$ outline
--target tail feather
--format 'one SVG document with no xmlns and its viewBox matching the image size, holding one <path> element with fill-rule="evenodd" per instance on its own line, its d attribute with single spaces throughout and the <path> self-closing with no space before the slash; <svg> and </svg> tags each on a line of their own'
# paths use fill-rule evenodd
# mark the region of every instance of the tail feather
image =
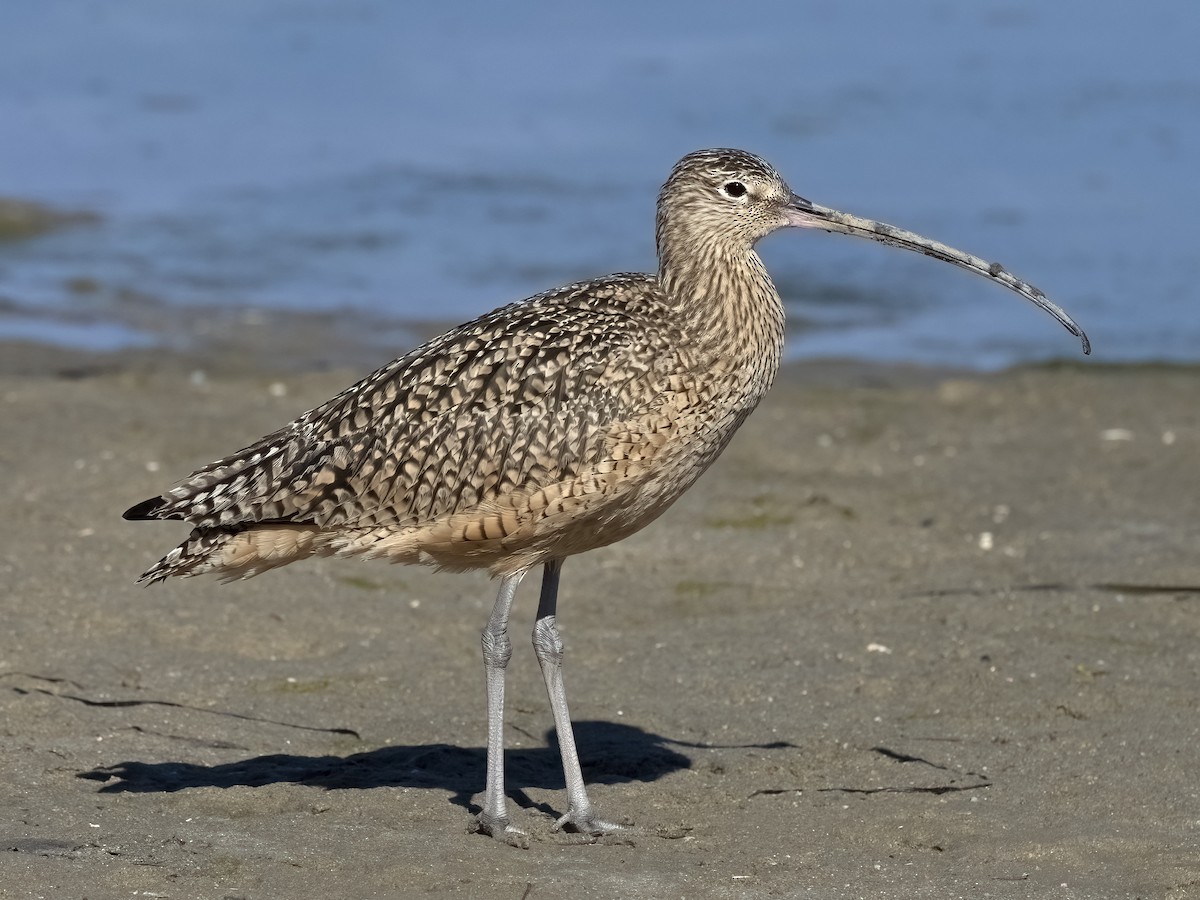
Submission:
<svg viewBox="0 0 1200 900">
<path fill-rule="evenodd" d="M 311 555 L 328 555 L 334 550 L 321 541 L 322 531 L 312 525 L 264 524 L 266 525 L 202 527 L 195 528 L 186 540 L 153 565 L 137 579 L 137 583 L 149 585 L 173 577 L 190 577 L 209 573 L 217 574 L 223 582 L 244 579 Z"/>
</svg>

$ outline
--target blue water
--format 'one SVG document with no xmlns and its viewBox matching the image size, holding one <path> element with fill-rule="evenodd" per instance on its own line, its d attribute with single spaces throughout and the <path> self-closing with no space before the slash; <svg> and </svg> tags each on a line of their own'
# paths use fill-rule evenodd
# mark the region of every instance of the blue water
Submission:
<svg viewBox="0 0 1200 900">
<path fill-rule="evenodd" d="M 100 211 L 102 222 L 0 247 L 0 334 L 106 349 L 122 342 L 172 342 L 131 297 L 162 304 L 307 310 L 356 309 L 399 320 L 463 320 L 507 301 L 577 278 L 653 266 L 653 202 L 658 185 L 679 155 L 704 146 L 740 146 L 769 157 L 803 195 L 825 205 L 888 221 L 998 261 L 1041 287 L 1086 326 L 1101 360 L 1196 360 L 1200 346 L 1199 257 L 1193 223 L 1200 201 L 1200 6 L 1175 0 L 818 2 L 558 3 L 402 3 L 385 0 L 227 0 L 190 4 L 145 0 L 7 0 L 0 12 L 0 194 Z M 798 232 L 773 236 L 760 247 L 790 307 L 792 357 L 836 356 L 991 368 L 1078 354 L 1078 344 L 1054 322 L 1002 288 L 929 260 L 844 237 Z"/>
</svg>

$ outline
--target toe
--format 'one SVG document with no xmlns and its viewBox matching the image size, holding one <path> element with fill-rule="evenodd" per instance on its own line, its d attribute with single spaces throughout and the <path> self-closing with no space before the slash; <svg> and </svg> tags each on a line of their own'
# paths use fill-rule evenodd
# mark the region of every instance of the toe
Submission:
<svg viewBox="0 0 1200 900">
<path fill-rule="evenodd" d="M 528 849 L 529 845 L 528 835 L 523 831 L 512 825 L 507 818 L 498 819 L 480 814 L 472 824 L 470 831 L 487 835 L 496 840 L 519 849 Z"/>
<path fill-rule="evenodd" d="M 553 828 L 554 831 L 564 830 L 597 837 L 621 830 L 622 826 L 600 819 L 591 811 L 581 812 L 570 810 L 557 820 Z"/>
</svg>

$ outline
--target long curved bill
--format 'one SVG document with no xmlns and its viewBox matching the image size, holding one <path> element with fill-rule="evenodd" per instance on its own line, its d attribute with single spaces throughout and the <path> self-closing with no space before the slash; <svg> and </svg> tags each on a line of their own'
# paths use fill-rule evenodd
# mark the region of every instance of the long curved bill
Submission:
<svg viewBox="0 0 1200 900">
<path fill-rule="evenodd" d="M 1083 353 L 1090 354 L 1090 341 L 1084 332 L 1064 310 L 1052 301 L 1037 287 L 1016 277 L 999 264 L 963 252 L 938 242 L 884 223 L 874 221 L 817 205 L 806 199 L 793 194 L 784 212 L 789 226 L 812 228 L 866 238 L 885 244 L 917 252 L 947 262 L 998 282 L 1022 296 L 1058 320 L 1068 331 L 1081 340 Z"/>
</svg>

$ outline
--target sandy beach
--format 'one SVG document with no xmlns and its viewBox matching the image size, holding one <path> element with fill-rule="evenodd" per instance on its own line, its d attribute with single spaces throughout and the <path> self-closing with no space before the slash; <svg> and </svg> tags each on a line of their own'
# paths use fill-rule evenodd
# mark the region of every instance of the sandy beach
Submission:
<svg viewBox="0 0 1200 900">
<path fill-rule="evenodd" d="M 536 579 L 526 584 L 514 613 L 508 708 L 509 794 L 531 847 L 520 851 L 467 832 L 483 786 L 484 698 L 478 635 L 495 595 L 486 577 L 345 561 L 312 561 L 231 586 L 200 578 L 141 590 L 133 579 L 186 534 L 184 525 L 122 522 L 123 509 L 321 402 L 385 359 L 313 373 L 242 362 L 200 370 L 196 361 L 145 353 L 130 362 L 6 346 L 0 379 L 1 571 L 5 638 L 0 648 L 5 767 L 0 775 L 0 896 L 16 898 L 385 898 L 435 895 L 523 900 L 599 897 L 1182 898 L 1200 895 L 1200 527 L 1195 490 L 1200 444 L 1200 373 L 1191 368 L 1064 366 L 984 376 L 826 366 L 789 369 L 713 470 L 665 517 L 637 537 L 566 563 L 559 619 L 567 646 L 566 675 L 586 775 L 598 810 L 630 827 L 596 844 L 550 829 L 565 800 L 547 704 L 528 636 L 536 603 Z"/>
</svg>

